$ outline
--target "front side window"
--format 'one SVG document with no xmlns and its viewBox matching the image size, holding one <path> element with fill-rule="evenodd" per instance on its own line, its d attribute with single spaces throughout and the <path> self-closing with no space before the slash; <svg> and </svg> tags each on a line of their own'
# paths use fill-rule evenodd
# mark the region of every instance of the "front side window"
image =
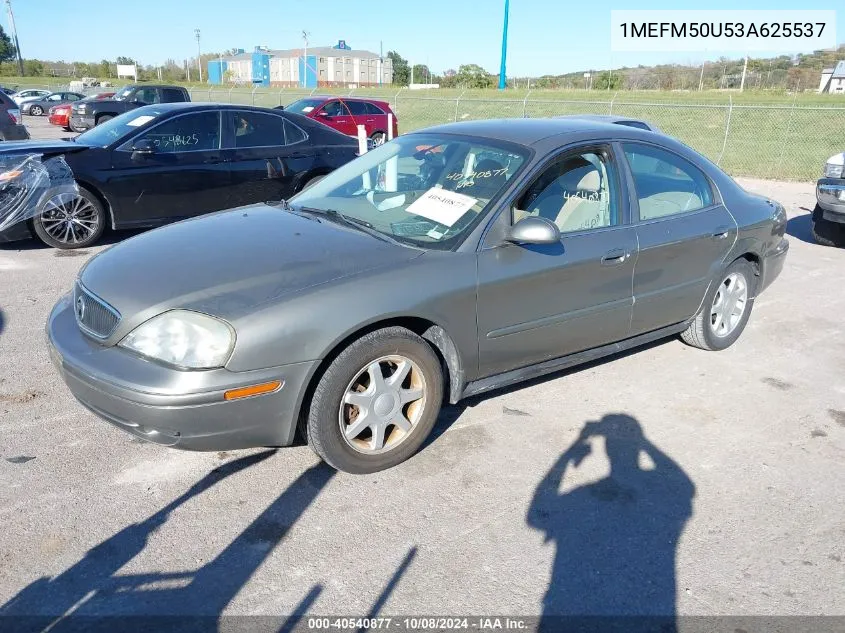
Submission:
<svg viewBox="0 0 845 633">
<path fill-rule="evenodd" d="M 623 148 L 632 173 L 639 205 L 640 220 L 650 220 L 696 210 L 709 206 L 713 203 L 712 190 L 708 179 L 702 171 L 684 159 L 672 153 L 651 146 L 632 143 L 625 143 Z"/>
<path fill-rule="evenodd" d="M 339 101 L 332 101 L 327 103 L 322 109 L 322 112 L 331 117 L 347 116 L 349 113 L 343 104 Z"/>
<path fill-rule="evenodd" d="M 52 102 L 57 102 L 62 101 L 62 95 L 60 94 L 53 94 L 48 96 L 45 100 L 45 101 Z"/>
<path fill-rule="evenodd" d="M 613 226 L 620 223 L 615 168 L 606 149 L 597 149 L 566 156 L 557 160 L 538 177 L 521 197 L 514 212 L 514 221 L 530 216 L 540 216 L 554 222 L 562 233 L 580 231 Z"/>
<path fill-rule="evenodd" d="M 135 95 L 135 100 L 140 101 L 147 104 L 151 104 L 160 103 L 159 98 L 158 91 L 153 88 L 144 88 L 137 91 Z"/>
<path fill-rule="evenodd" d="M 220 145 L 220 116 L 218 111 L 208 111 L 188 114 L 172 118 L 151 129 L 134 140 L 133 143 L 143 140 L 151 140 L 158 153 L 174 153 L 190 151 L 204 151 L 218 149 Z"/>
<path fill-rule="evenodd" d="M 329 215 L 336 211 L 391 238 L 416 246 L 445 250 L 453 248 L 489 210 L 491 203 L 526 162 L 528 150 L 520 146 L 507 146 L 433 134 L 415 134 L 400 137 L 344 165 L 292 199 L 291 206 Z"/>
</svg>

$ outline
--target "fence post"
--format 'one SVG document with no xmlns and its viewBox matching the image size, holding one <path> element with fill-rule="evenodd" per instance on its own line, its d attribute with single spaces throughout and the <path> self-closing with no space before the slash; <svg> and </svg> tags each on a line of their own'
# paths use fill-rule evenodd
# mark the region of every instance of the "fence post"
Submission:
<svg viewBox="0 0 845 633">
<path fill-rule="evenodd" d="M 775 172 L 773 176 L 778 178 L 780 171 L 789 133 L 791 128 L 791 123 L 793 118 L 798 92 L 797 87 L 794 95 L 793 102 L 791 107 L 786 129 L 784 135 L 780 154 Z M 800 79 L 798 84 L 800 87 Z"/>
<path fill-rule="evenodd" d="M 316 86 L 309 94 L 309 96 L 313 96 L 314 92 L 316 92 L 317 88 Z"/>
<path fill-rule="evenodd" d="M 613 115 L 613 106 L 615 99 L 618 94 L 618 91 L 616 91 L 613 96 L 610 103 L 609 111 L 609 115 Z"/>
<path fill-rule="evenodd" d="M 283 102 L 283 88 L 280 88 L 279 93 L 279 106 L 281 106 L 283 105 L 282 100 Z"/>
<path fill-rule="evenodd" d="M 395 109 L 398 98 L 402 90 L 401 86 L 393 98 L 393 106 Z"/>
<path fill-rule="evenodd" d="M 528 96 L 530 95 L 531 90 L 529 89 L 523 101 L 523 107 L 522 118 L 526 118 L 526 108 Z"/>
<path fill-rule="evenodd" d="M 257 86 L 254 86 L 252 91 L 251 93 L 251 97 L 252 105 L 255 105 L 255 95 L 257 88 Z"/>
<path fill-rule="evenodd" d="M 465 92 L 465 90 L 464 89 L 456 99 L 454 121 L 457 122 L 458 118 L 458 110 L 460 101 L 462 97 Z"/>
<path fill-rule="evenodd" d="M 720 165 L 725 150 L 730 128 L 730 125 L 732 113 L 732 97 L 733 96 L 729 95 L 729 107 L 725 131 L 722 148 L 718 158 L 716 162 L 717 165 Z"/>
</svg>

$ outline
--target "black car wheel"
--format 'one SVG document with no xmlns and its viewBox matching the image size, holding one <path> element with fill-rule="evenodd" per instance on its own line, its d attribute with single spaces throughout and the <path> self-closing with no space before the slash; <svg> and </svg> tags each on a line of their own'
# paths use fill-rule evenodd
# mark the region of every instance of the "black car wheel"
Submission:
<svg viewBox="0 0 845 633">
<path fill-rule="evenodd" d="M 430 433 L 437 419 L 443 398 L 443 376 L 439 359 L 426 341 L 403 327 L 390 327 L 371 332 L 352 343 L 333 360 L 320 379 L 312 397 L 305 426 L 305 434 L 309 445 L 324 461 L 341 471 L 360 474 L 377 472 L 403 462 L 416 452 Z"/>
<path fill-rule="evenodd" d="M 707 350 L 717 351 L 725 349 L 733 344 L 739 337 L 747 324 L 756 294 L 757 278 L 751 265 L 746 259 L 738 259 L 725 269 L 708 291 L 703 301 L 701 309 L 687 329 L 680 334 L 683 341 L 692 346 Z"/>
<path fill-rule="evenodd" d="M 816 242 L 821 245 L 833 247 L 845 247 L 845 225 L 827 220 L 821 217 L 821 213 L 814 213 L 812 221 L 812 230 L 813 236 Z"/>
<path fill-rule="evenodd" d="M 33 227 L 36 234 L 46 245 L 61 249 L 74 249 L 90 246 L 98 240 L 105 228 L 106 216 L 103 206 L 99 199 L 86 189 L 79 187 L 77 191 L 49 194 L 43 203 L 40 211 L 33 220 Z"/>
<path fill-rule="evenodd" d="M 69 120 L 69 130 L 75 133 L 81 133 L 87 130 L 87 128 L 83 127 L 79 127 L 75 126 L 72 122 L 72 120 Z"/>
<path fill-rule="evenodd" d="M 40 116 L 42 115 L 44 111 L 42 107 L 37 105 L 33 105 L 29 110 L 29 114 L 33 116 Z"/>
</svg>

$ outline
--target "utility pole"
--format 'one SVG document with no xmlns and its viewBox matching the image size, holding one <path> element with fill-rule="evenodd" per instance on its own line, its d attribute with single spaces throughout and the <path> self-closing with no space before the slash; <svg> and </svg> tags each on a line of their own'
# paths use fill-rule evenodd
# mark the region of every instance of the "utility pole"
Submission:
<svg viewBox="0 0 845 633">
<path fill-rule="evenodd" d="M 741 93 L 744 89 L 745 82 L 748 63 L 748 55 L 746 55 L 744 61 L 744 63 L 742 75 L 741 80 L 740 91 Z"/>
<path fill-rule="evenodd" d="M 700 73 L 699 89 L 697 90 L 702 91 L 703 85 L 703 78 L 705 63 L 703 60 Z"/>
<path fill-rule="evenodd" d="M 307 55 L 308 47 L 308 39 L 309 33 L 303 29 L 302 34 L 304 43 L 303 70 L 303 88 L 307 88 L 308 57 Z"/>
<path fill-rule="evenodd" d="M 197 58 L 197 62 L 199 78 L 199 82 L 202 83 L 203 79 L 202 77 L 201 58 L 200 35 L 200 29 L 198 27 L 194 31 L 197 42 L 197 49 L 198 53 Z"/>
<path fill-rule="evenodd" d="M 507 46 L 507 36 L 509 12 L 509 0 L 505 0 L 502 45 L 500 69 L 499 82 L 498 89 L 503 91 L 506 87 L 506 68 Z"/>
<path fill-rule="evenodd" d="M 17 61 L 20 75 L 23 76 L 24 72 L 22 58 L 14 18 L 14 16 L 11 4 L 11 0 L 6 0 L 9 19 L 10 28 L 12 32 L 12 36 L 16 50 Z"/>
<path fill-rule="evenodd" d="M 380 40 L 380 55 L 379 78 L 379 86 L 383 85 L 383 69 L 384 65 L 383 46 L 383 41 Z"/>
</svg>

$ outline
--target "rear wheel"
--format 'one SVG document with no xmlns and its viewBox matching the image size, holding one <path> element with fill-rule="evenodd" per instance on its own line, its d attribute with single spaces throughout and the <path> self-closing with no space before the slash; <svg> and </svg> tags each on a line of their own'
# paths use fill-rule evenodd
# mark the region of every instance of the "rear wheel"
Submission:
<svg viewBox="0 0 845 633">
<path fill-rule="evenodd" d="M 33 116 L 40 116 L 42 115 L 44 110 L 41 106 L 35 105 L 30 108 L 29 114 Z"/>
<path fill-rule="evenodd" d="M 305 428 L 308 443 L 323 460 L 339 470 L 352 473 L 372 473 L 397 465 L 414 454 L 432 430 L 438 416 L 443 396 L 443 377 L 438 357 L 424 340 L 405 328 L 389 327 L 372 332 L 353 342 L 334 359 L 320 379 L 311 401 Z"/>
<path fill-rule="evenodd" d="M 706 295 L 701 309 L 687 329 L 681 333 L 681 338 L 689 345 L 703 349 L 715 351 L 725 349 L 737 340 L 746 326 L 752 308 L 756 290 L 757 278 L 750 263 L 744 259 L 738 259 L 726 268 L 718 278 L 718 282 L 711 287 Z"/>
<path fill-rule="evenodd" d="M 78 191 L 57 193 L 47 198 L 38 214 L 33 221 L 33 227 L 36 234 L 46 245 L 61 249 L 72 249 L 90 246 L 98 240 L 105 228 L 106 214 L 100 201 L 90 192 L 79 186 Z"/>
<path fill-rule="evenodd" d="M 386 142 L 387 138 L 385 132 L 374 132 L 370 137 L 371 140 L 374 147 L 377 147 L 382 145 Z"/>
</svg>

